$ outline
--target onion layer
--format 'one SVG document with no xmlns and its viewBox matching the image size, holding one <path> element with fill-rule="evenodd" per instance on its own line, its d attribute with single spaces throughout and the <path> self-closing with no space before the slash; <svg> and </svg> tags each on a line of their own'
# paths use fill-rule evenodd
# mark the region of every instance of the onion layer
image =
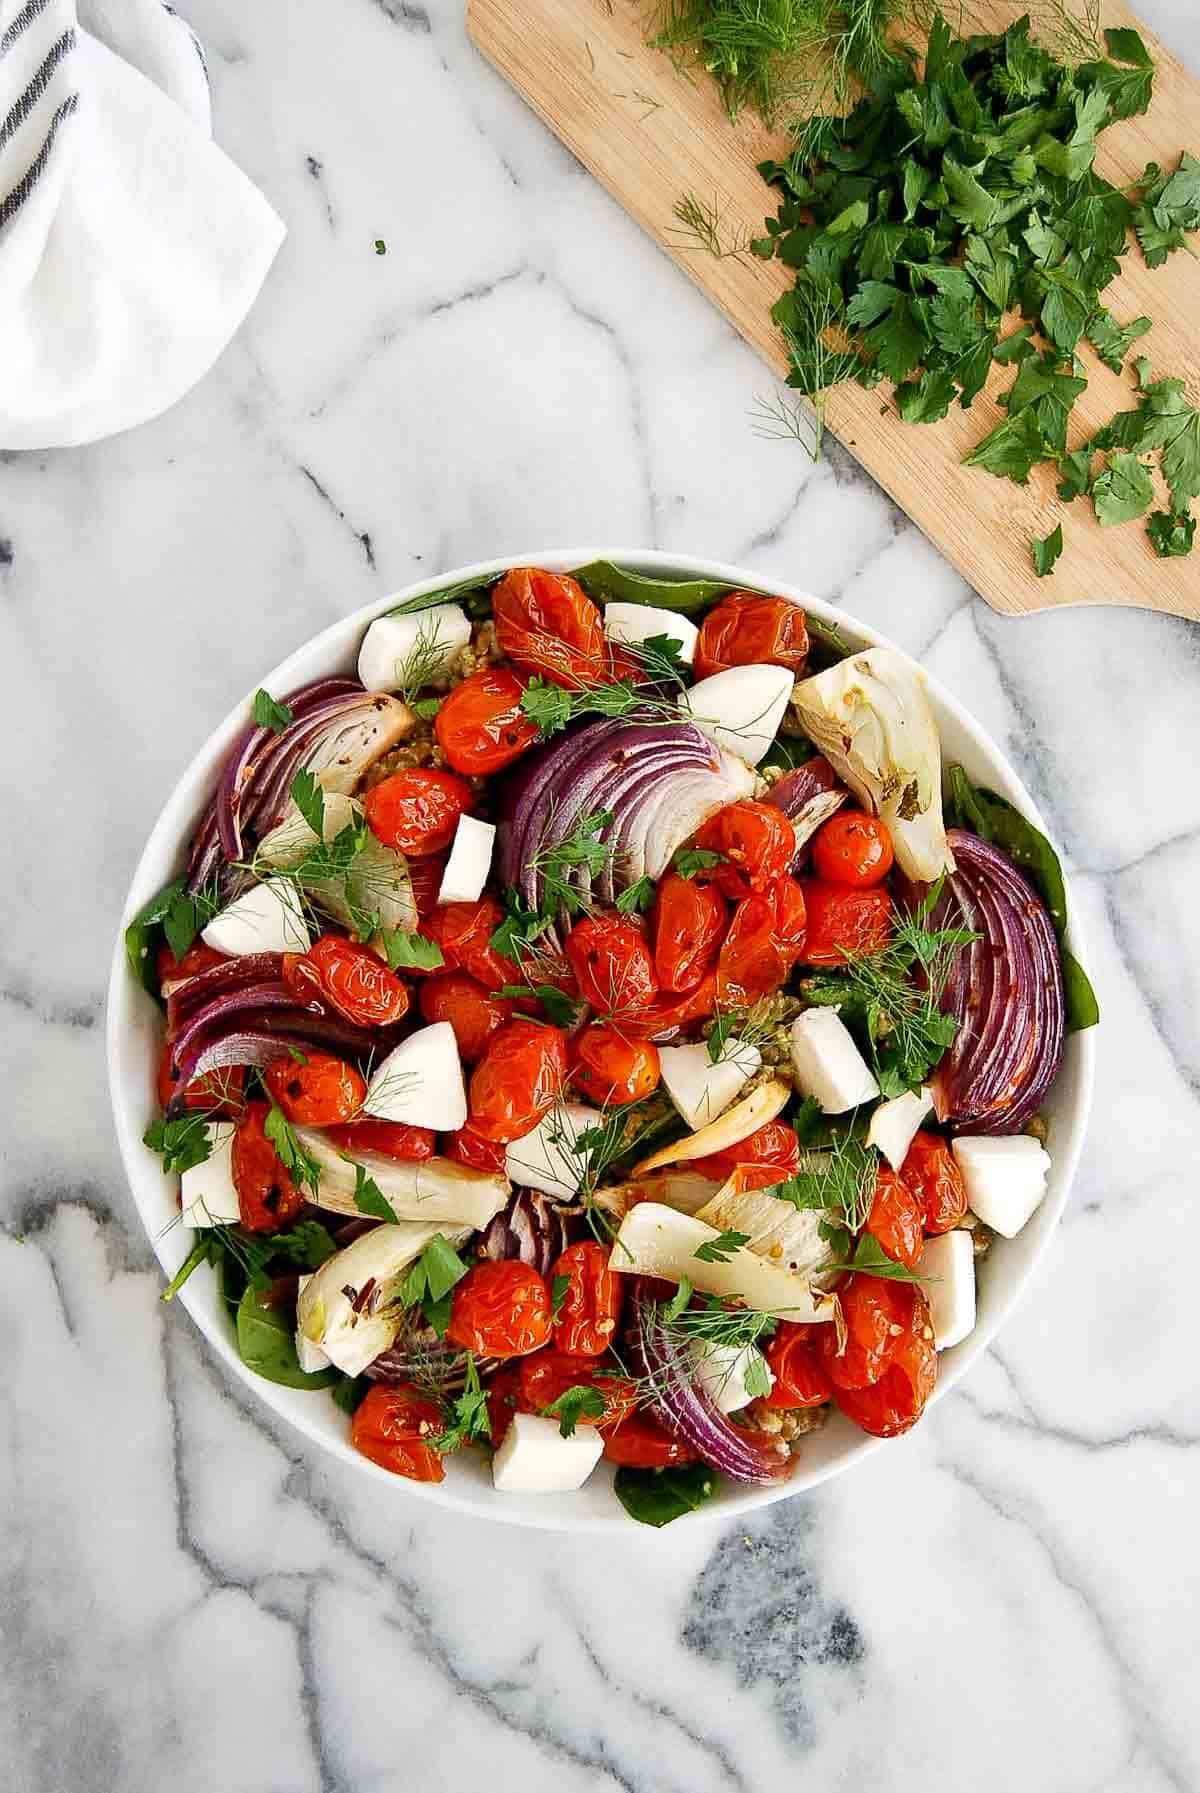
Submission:
<svg viewBox="0 0 1200 1793">
<path fill-rule="evenodd" d="M 764 802 L 781 810 L 793 823 L 796 833 L 796 851 L 791 868 L 793 872 L 799 870 L 808 843 L 819 827 L 843 806 L 850 796 L 828 760 L 816 754 L 799 767 L 780 778 L 765 795 Z"/>
<path fill-rule="evenodd" d="M 624 1339 L 637 1378 L 647 1380 L 655 1391 L 650 1407 L 665 1426 L 712 1468 L 737 1481 L 753 1485 L 769 1485 L 791 1474 L 792 1457 L 730 1422 L 717 1408 L 696 1378 L 687 1342 L 673 1337 L 669 1328 L 663 1324 L 652 1288 L 637 1279 Z"/>
<path fill-rule="evenodd" d="M 1045 904 L 1026 878 L 996 846 L 971 833 L 955 829 L 947 836 L 957 869 L 947 876 L 929 927 L 965 927 L 981 936 L 958 952 L 941 1004 L 959 1022 L 955 1038 L 932 1080 L 936 1111 L 942 1121 L 995 1135 L 1021 1132 L 1035 1113 L 1058 1072 L 1063 1052 L 1065 1013 L 1062 973 L 1053 925 Z"/>
</svg>

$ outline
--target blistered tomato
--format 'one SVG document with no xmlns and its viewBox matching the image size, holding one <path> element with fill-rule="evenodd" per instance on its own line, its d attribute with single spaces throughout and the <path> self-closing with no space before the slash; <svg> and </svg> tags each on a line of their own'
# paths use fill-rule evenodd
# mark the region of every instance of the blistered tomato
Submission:
<svg viewBox="0 0 1200 1793">
<path fill-rule="evenodd" d="M 695 1453 L 670 1433 L 647 1410 L 637 1410 L 611 1429 L 604 1429 L 604 1457 L 618 1465 L 637 1468 L 662 1468 L 690 1463 L 696 1460 Z"/>
<path fill-rule="evenodd" d="M 644 1100 L 658 1085 L 661 1073 L 658 1053 L 653 1044 L 628 1037 L 619 1024 L 596 1023 L 587 1027 L 572 1041 L 570 1049 L 571 1079 L 577 1088 L 602 1107 Z"/>
<path fill-rule="evenodd" d="M 352 1416 L 351 1441 L 355 1449 L 383 1468 L 407 1478 L 425 1482 L 442 1482 L 445 1473 L 442 1455 L 430 1442 L 447 1429 L 440 1407 L 410 1385 L 372 1385 Z"/>
<path fill-rule="evenodd" d="M 834 1399 L 839 1409 L 863 1430 L 877 1437 L 892 1437 L 907 1431 L 918 1421 L 936 1384 L 937 1370 L 936 1355 L 927 1310 L 922 1297 L 916 1324 L 906 1332 L 878 1381 L 862 1389 L 834 1389 Z"/>
<path fill-rule="evenodd" d="M 923 1232 L 921 1204 L 915 1194 L 897 1174 L 887 1167 L 878 1170 L 872 1204 L 865 1227 L 887 1256 L 910 1269 L 914 1268 L 922 1250 Z"/>
<path fill-rule="evenodd" d="M 469 1129 L 485 1138 L 506 1143 L 528 1134 L 544 1117 L 560 1094 L 567 1075 L 566 1037 L 558 1029 L 516 1017 L 493 1035 L 469 1082 Z"/>
<path fill-rule="evenodd" d="M 828 883 L 859 889 L 870 888 L 881 883 L 891 870 L 894 860 L 891 838 L 885 823 L 879 818 L 858 810 L 843 810 L 833 816 L 818 829 L 812 841 L 811 856 L 813 871 L 818 878 Z"/>
<path fill-rule="evenodd" d="M 413 857 L 435 854 L 451 844 L 460 818 L 473 804 L 472 788 L 452 773 L 421 767 L 398 771 L 371 788 L 365 795 L 364 809 L 369 829 L 383 844 Z"/>
<path fill-rule="evenodd" d="M 503 1172 L 506 1164 L 506 1148 L 504 1143 L 483 1138 L 468 1126 L 455 1132 L 443 1136 L 442 1145 L 443 1155 L 452 1161 L 476 1170 L 488 1172 Z"/>
<path fill-rule="evenodd" d="M 315 994 L 353 1023 L 362 1026 L 382 1026 L 394 1024 L 406 1015 L 409 1005 L 408 987 L 369 948 L 337 934 L 324 934 L 303 954 L 283 954 L 283 980 L 302 1002 L 308 1003 Z"/>
<path fill-rule="evenodd" d="M 777 807 L 745 799 L 727 806 L 708 819 L 695 838 L 696 847 L 722 854 L 722 863 L 713 868 L 712 877 L 733 898 L 744 896 L 750 889 L 762 890 L 789 871 L 796 852 L 795 828 Z"/>
<path fill-rule="evenodd" d="M 767 1361 L 774 1377 L 771 1392 L 763 1398 L 766 1406 L 784 1409 L 805 1408 L 821 1404 L 830 1398 L 832 1387 L 817 1350 L 818 1335 L 824 1328 L 781 1321 L 766 1348 Z"/>
<path fill-rule="evenodd" d="M 695 677 L 703 678 L 736 665 L 771 663 L 786 666 L 798 675 L 804 668 L 809 646 L 804 609 L 781 598 L 739 591 L 728 594 L 710 611 L 701 626 L 694 663 Z"/>
<path fill-rule="evenodd" d="M 429 1022 L 447 1021 L 453 1029 L 460 1056 L 465 1062 L 472 1063 L 481 1056 L 491 1038 L 512 1015 L 511 1004 L 494 998 L 484 987 L 464 971 L 443 971 L 426 978 L 420 986 L 419 1003 L 422 1016 Z"/>
<path fill-rule="evenodd" d="M 338 1150 L 352 1156 L 357 1152 L 369 1152 L 404 1162 L 425 1161 L 434 1155 L 437 1135 L 429 1128 L 366 1116 L 350 1124 L 330 1126 L 326 1130 L 326 1138 Z"/>
<path fill-rule="evenodd" d="M 543 676 L 572 690 L 611 680 L 613 663 L 600 612 L 574 579 L 529 567 L 511 568 L 492 591 L 492 608 L 497 641 L 502 653 L 523 671 Z"/>
<path fill-rule="evenodd" d="M 837 1289 L 846 1328 L 845 1348 L 839 1350 L 837 1334 L 833 1325 L 821 1326 L 818 1347 L 823 1367 L 836 1390 L 868 1387 L 882 1376 L 896 1350 L 899 1340 L 910 1330 L 918 1303 L 925 1304 L 917 1286 L 856 1272 Z"/>
<path fill-rule="evenodd" d="M 539 727 L 520 708 L 524 685 L 509 668 L 488 666 L 480 669 L 455 687 L 441 704 L 434 723 L 435 734 L 451 767 L 467 776 L 493 774 L 515 761 L 541 737 Z"/>
<path fill-rule="evenodd" d="M 237 1191 L 242 1225 L 254 1232 L 273 1232 L 281 1230 L 296 1217 L 304 1203 L 304 1197 L 283 1165 L 272 1142 L 266 1137 L 264 1126 L 270 1110 L 267 1102 L 255 1101 L 247 1104 L 234 1136 L 231 1155 L 232 1178 Z"/>
<path fill-rule="evenodd" d="M 517 1404 L 523 1412 L 543 1413 L 573 1387 L 593 1388 L 605 1403 L 601 1414 L 579 1413 L 578 1423 L 607 1427 L 616 1425 L 632 1411 L 637 1398 L 636 1386 L 624 1377 L 597 1374 L 598 1366 L 593 1356 L 571 1356 L 558 1349 L 546 1349 L 523 1359 L 519 1368 Z"/>
<path fill-rule="evenodd" d="M 654 947 L 654 968 L 661 989 L 671 992 L 694 991 L 714 963 L 727 920 L 726 904 L 714 883 L 698 878 L 687 879 L 669 871 L 658 884 L 651 921 L 651 935 Z"/>
<path fill-rule="evenodd" d="M 807 932 L 801 956 L 806 964 L 820 966 L 842 966 L 850 958 L 863 957 L 884 950 L 891 938 L 891 898 L 884 888 L 857 890 L 806 879 L 802 885 L 807 911 Z"/>
<path fill-rule="evenodd" d="M 516 967 L 491 945 L 491 937 L 500 926 L 503 916 L 499 903 L 489 896 L 474 902 L 453 902 L 437 906 L 425 923 L 422 932 L 440 946 L 446 967 L 465 971 L 487 990 L 493 992 L 518 978 Z"/>
<path fill-rule="evenodd" d="M 764 1124 L 736 1145 L 725 1151 L 690 1161 L 689 1169 L 700 1175 L 724 1183 L 738 1168 L 742 1173 L 743 1190 L 767 1187 L 786 1180 L 798 1171 L 800 1160 L 799 1143 L 794 1129 L 785 1122 L 774 1120 Z"/>
<path fill-rule="evenodd" d="M 506 1358 L 532 1353 L 549 1342 L 551 1331 L 551 1303 L 546 1283 L 533 1267 L 514 1260 L 496 1262 L 488 1261 L 477 1264 L 454 1286 L 447 1336 L 451 1343 L 479 1355 Z"/>
<path fill-rule="evenodd" d="M 595 1241 L 582 1241 L 568 1247 L 553 1264 L 550 1274 L 552 1293 L 559 1278 L 566 1278 L 565 1291 L 559 1283 L 561 1294 L 553 1320 L 554 1343 L 557 1349 L 573 1357 L 601 1355 L 612 1346 L 620 1315 L 623 1295 L 623 1279 L 610 1268 L 608 1249 Z"/>
<path fill-rule="evenodd" d="M 191 1081 L 183 1095 L 183 1106 L 189 1110 L 208 1113 L 216 1117 L 231 1117 L 240 1114 L 244 1105 L 245 1071 L 240 1065 L 215 1069 Z M 173 1065 L 171 1044 L 167 1041 L 160 1056 L 157 1079 L 157 1090 L 160 1106 L 165 1110 L 175 1097 L 178 1087 L 178 1075 Z"/>
<path fill-rule="evenodd" d="M 287 1057 L 277 1059 L 264 1070 L 263 1077 L 270 1094 L 289 1121 L 302 1125 L 318 1127 L 346 1122 L 360 1109 L 366 1095 L 366 1081 L 355 1068 L 331 1054 L 310 1049 L 302 1061 Z"/>
<path fill-rule="evenodd" d="M 963 1177 L 947 1141 L 927 1130 L 919 1130 L 913 1138 L 901 1169 L 901 1176 L 919 1204 L 925 1232 L 938 1235 L 961 1224 L 967 1208 L 967 1194 Z"/>
<path fill-rule="evenodd" d="M 647 1008 L 659 991 L 650 952 L 639 925 L 619 915 L 604 914 L 585 917 L 572 928 L 565 945 L 566 958 L 575 977 L 580 996 L 603 1016 L 621 1016 Z"/>
<path fill-rule="evenodd" d="M 196 940 L 187 950 L 181 959 L 177 959 L 167 944 L 161 946 L 156 957 L 156 971 L 160 987 L 183 982 L 228 961 L 227 956 Z"/>
</svg>

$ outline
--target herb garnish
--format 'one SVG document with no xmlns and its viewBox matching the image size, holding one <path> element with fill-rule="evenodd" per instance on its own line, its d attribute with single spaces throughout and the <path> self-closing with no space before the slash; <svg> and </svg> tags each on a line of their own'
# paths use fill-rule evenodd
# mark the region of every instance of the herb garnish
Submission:
<svg viewBox="0 0 1200 1793">
<path fill-rule="evenodd" d="M 255 692 L 252 704 L 252 719 L 258 726 L 267 728 L 276 733 L 283 733 L 293 721 L 293 712 L 287 704 L 277 701 L 262 687 Z"/>
<path fill-rule="evenodd" d="M 734 1230 L 722 1230 L 715 1239 L 705 1241 L 697 1247 L 693 1255 L 698 1260 L 709 1263 L 723 1264 L 729 1261 L 736 1251 L 749 1244 L 751 1236 Z"/>
<path fill-rule="evenodd" d="M 389 967 L 394 971 L 401 968 L 415 968 L 433 971 L 444 964 L 444 955 L 436 942 L 416 932 L 408 932 L 398 929 L 379 929 L 378 938 L 383 947 Z"/>
<path fill-rule="evenodd" d="M 402 1306 L 411 1307 L 420 1304 L 426 1321 L 440 1336 L 444 1335 L 450 1316 L 451 1292 L 457 1283 L 467 1274 L 468 1266 L 445 1237 L 439 1233 L 432 1238 L 412 1265 L 399 1289 L 398 1298 Z"/>
<path fill-rule="evenodd" d="M 175 1119 L 156 1117 L 148 1126 L 143 1136 L 143 1144 L 162 1156 L 164 1173 L 181 1173 L 208 1160 L 213 1149 L 209 1123 L 203 1112 L 191 1111 Z"/>
<path fill-rule="evenodd" d="M 560 1434 L 565 1438 L 573 1435 L 580 1418 L 600 1419 L 605 1413 L 605 1402 L 601 1392 L 592 1386 L 579 1384 L 571 1386 L 541 1411 L 546 1417 L 558 1417 Z"/>
<path fill-rule="evenodd" d="M 475 1441 L 492 1443 L 486 1391 L 481 1384 L 474 1356 L 470 1351 L 465 1353 L 465 1384 L 463 1390 L 449 1405 L 450 1422 L 446 1429 L 430 1441 L 435 1449 L 444 1454 L 454 1451 L 465 1443 Z"/>
<path fill-rule="evenodd" d="M 360 1213 L 394 1224 L 398 1223 L 399 1217 L 375 1180 L 369 1175 L 361 1164 L 355 1164 L 355 1188 L 353 1194 L 354 1203 Z"/>
<path fill-rule="evenodd" d="M 644 875 L 618 894 L 615 907 L 623 914 L 632 914 L 644 912 L 649 909 L 655 900 L 656 886 L 653 879 Z"/>
<path fill-rule="evenodd" d="M 675 853 L 672 860 L 672 870 L 685 880 L 691 880 L 699 871 L 710 869 L 722 862 L 725 856 L 718 851 L 694 848 L 680 848 Z"/>
<path fill-rule="evenodd" d="M 292 1125 L 278 1106 L 272 1104 L 263 1124 L 264 1135 L 273 1145 L 283 1167 L 300 1187 L 307 1187 L 315 1193 L 319 1188 L 321 1173 L 319 1162 L 302 1145 Z"/>
</svg>

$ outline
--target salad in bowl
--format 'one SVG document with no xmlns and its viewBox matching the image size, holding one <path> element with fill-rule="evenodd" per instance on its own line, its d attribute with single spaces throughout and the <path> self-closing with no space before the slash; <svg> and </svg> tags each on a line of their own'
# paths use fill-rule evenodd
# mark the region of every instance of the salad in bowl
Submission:
<svg viewBox="0 0 1200 1793">
<path fill-rule="evenodd" d="M 340 627 L 254 695 L 169 806 L 146 858 L 178 868 L 128 920 L 109 1019 L 121 1140 L 171 1281 L 215 1342 L 308 1429 L 381 1474 L 492 1501 L 499 1517 L 628 1516 L 657 1526 L 700 1507 L 777 1497 L 915 1425 L 941 1382 L 995 1329 L 1064 1199 L 1087 1093 L 1080 1033 L 1098 1018 L 1088 978 L 1070 948 L 1066 890 L 1056 854 L 1007 771 L 991 776 L 972 729 L 906 655 L 793 592 L 655 566 L 503 563 Z M 136 1052 L 155 1059 L 153 1109 L 135 1124 Z"/>
</svg>

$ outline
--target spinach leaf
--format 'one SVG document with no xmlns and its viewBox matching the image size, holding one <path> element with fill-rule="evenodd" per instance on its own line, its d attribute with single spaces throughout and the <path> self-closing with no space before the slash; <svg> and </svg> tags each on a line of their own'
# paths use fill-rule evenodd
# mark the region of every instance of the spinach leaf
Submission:
<svg viewBox="0 0 1200 1793">
<path fill-rule="evenodd" d="M 725 582 L 702 579 L 680 581 L 647 577 L 617 567 L 612 563 L 601 559 L 577 570 L 572 575 L 595 600 L 603 602 L 615 600 L 653 606 L 683 613 L 691 613 L 704 609 L 734 588 Z"/>
<path fill-rule="evenodd" d="M 702 1506 L 715 1493 L 718 1482 L 717 1474 L 703 1463 L 696 1463 L 684 1466 L 655 1469 L 618 1468 L 614 1480 L 614 1490 L 625 1509 L 638 1522 L 659 1528 Z"/>
<path fill-rule="evenodd" d="M 290 1306 L 270 1305 L 270 1294 L 248 1286 L 237 1304 L 236 1330 L 239 1353 L 246 1366 L 273 1383 L 300 1389 L 320 1389 L 335 1386 L 342 1374 L 332 1366 L 311 1374 L 300 1369 L 294 1338 L 294 1317 Z"/>
<path fill-rule="evenodd" d="M 1024 869 L 1046 903 L 1058 940 L 1063 973 L 1067 1031 L 1080 1031 L 1097 1023 L 1100 1010 L 1089 979 L 1064 943 L 1067 924 L 1065 884 L 1058 856 L 1048 839 L 1001 796 L 973 785 L 961 765 L 949 767 L 947 818 L 951 825 L 964 827 L 1003 849 L 1016 865 Z"/>
<path fill-rule="evenodd" d="M 340 1409 L 350 1415 L 356 1411 L 372 1385 L 370 1380 L 365 1374 L 352 1377 L 343 1375 L 332 1389 L 332 1399 Z"/>
<path fill-rule="evenodd" d="M 383 614 L 390 616 L 400 616 L 416 614 L 442 604 L 457 602 L 463 603 L 469 615 L 476 618 L 487 615 L 490 608 L 490 590 L 502 575 L 497 574 L 484 578 L 467 579 L 442 588 L 412 597 Z"/>
<path fill-rule="evenodd" d="M 180 904 L 187 901 L 186 879 L 180 878 L 165 886 L 142 908 L 126 928 L 124 938 L 127 961 L 133 974 L 149 993 L 158 996 L 158 981 L 155 963 L 155 951 L 167 919 Z"/>
</svg>

